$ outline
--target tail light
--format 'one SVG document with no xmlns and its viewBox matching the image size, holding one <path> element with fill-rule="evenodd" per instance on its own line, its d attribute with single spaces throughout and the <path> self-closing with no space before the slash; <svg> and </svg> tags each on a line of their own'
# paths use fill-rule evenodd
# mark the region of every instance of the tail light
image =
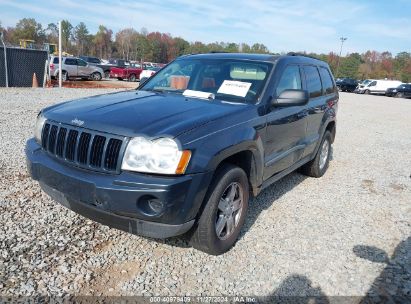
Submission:
<svg viewBox="0 0 411 304">
<path fill-rule="evenodd" d="M 52 62 L 50 65 L 50 69 L 54 69 L 54 64 Z"/>
</svg>

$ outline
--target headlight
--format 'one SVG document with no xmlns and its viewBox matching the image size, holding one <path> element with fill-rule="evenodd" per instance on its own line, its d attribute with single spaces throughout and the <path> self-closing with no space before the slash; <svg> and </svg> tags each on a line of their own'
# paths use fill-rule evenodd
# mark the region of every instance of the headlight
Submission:
<svg viewBox="0 0 411 304">
<path fill-rule="evenodd" d="M 125 152 L 121 169 L 139 172 L 166 174 L 183 174 L 185 171 L 191 156 L 191 152 L 187 150 L 181 151 L 178 146 L 177 142 L 170 138 L 162 138 L 154 140 L 150 140 L 143 137 L 135 137 L 129 142 Z"/>
<path fill-rule="evenodd" d="M 393 89 L 392 92 L 397 92 L 397 89 Z"/>
<path fill-rule="evenodd" d="M 34 136 L 38 143 L 41 143 L 41 139 L 42 131 L 44 124 L 46 120 L 42 113 L 39 113 L 39 114 L 37 117 L 34 133 Z"/>
</svg>

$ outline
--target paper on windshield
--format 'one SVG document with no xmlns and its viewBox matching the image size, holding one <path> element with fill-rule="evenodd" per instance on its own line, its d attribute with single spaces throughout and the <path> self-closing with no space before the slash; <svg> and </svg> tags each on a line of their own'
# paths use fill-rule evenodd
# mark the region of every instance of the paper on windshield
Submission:
<svg viewBox="0 0 411 304">
<path fill-rule="evenodd" d="M 252 84 L 252 83 L 247 82 L 224 80 L 224 81 L 218 90 L 217 93 L 221 93 L 225 94 L 238 96 L 243 97 L 245 97 Z"/>
<path fill-rule="evenodd" d="M 185 90 L 183 93 L 184 96 L 189 97 L 199 98 L 208 99 L 215 99 L 215 95 L 212 93 L 199 91 L 191 90 Z"/>
</svg>

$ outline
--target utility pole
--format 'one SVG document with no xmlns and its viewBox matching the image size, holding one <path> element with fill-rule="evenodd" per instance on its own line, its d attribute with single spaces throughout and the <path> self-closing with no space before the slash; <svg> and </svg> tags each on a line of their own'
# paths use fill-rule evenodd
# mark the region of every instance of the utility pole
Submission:
<svg viewBox="0 0 411 304">
<path fill-rule="evenodd" d="M 4 36 L 2 32 L 0 32 L 0 38 L 2 42 L 4 50 L 4 56 L 5 72 L 5 84 L 7 88 L 9 86 L 8 81 L 8 74 L 7 57 L 7 50 L 3 37 Z"/>
<path fill-rule="evenodd" d="M 341 45 L 340 51 L 338 59 L 336 71 L 336 75 L 334 76 L 338 77 L 338 73 L 340 64 L 340 60 L 342 52 L 343 44 L 348 38 L 344 37 L 340 37 Z"/>
<path fill-rule="evenodd" d="M 58 44 L 59 42 L 59 75 L 59 88 L 63 87 L 62 86 L 62 23 L 63 22 L 59 21 L 59 39 Z"/>
</svg>

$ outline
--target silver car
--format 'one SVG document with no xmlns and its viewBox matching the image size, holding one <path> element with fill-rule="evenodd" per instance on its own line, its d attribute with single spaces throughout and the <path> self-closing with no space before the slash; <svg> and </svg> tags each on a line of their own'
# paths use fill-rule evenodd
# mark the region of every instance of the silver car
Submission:
<svg viewBox="0 0 411 304">
<path fill-rule="evenodd" d="M 62 57 L 62 78 L 64 82 L 70 78 L 80 78 L 96 80 L 98 81 L 102 79 L 104 75 L 104 71 L 99 67 L 89 64 L 85 61 L 79 58 L 75 57 Z M 59 70 L 59 58 L 56 56 L 51 56 L 50 61 L 50 75 L 58 78 Z"/>
</svg>

